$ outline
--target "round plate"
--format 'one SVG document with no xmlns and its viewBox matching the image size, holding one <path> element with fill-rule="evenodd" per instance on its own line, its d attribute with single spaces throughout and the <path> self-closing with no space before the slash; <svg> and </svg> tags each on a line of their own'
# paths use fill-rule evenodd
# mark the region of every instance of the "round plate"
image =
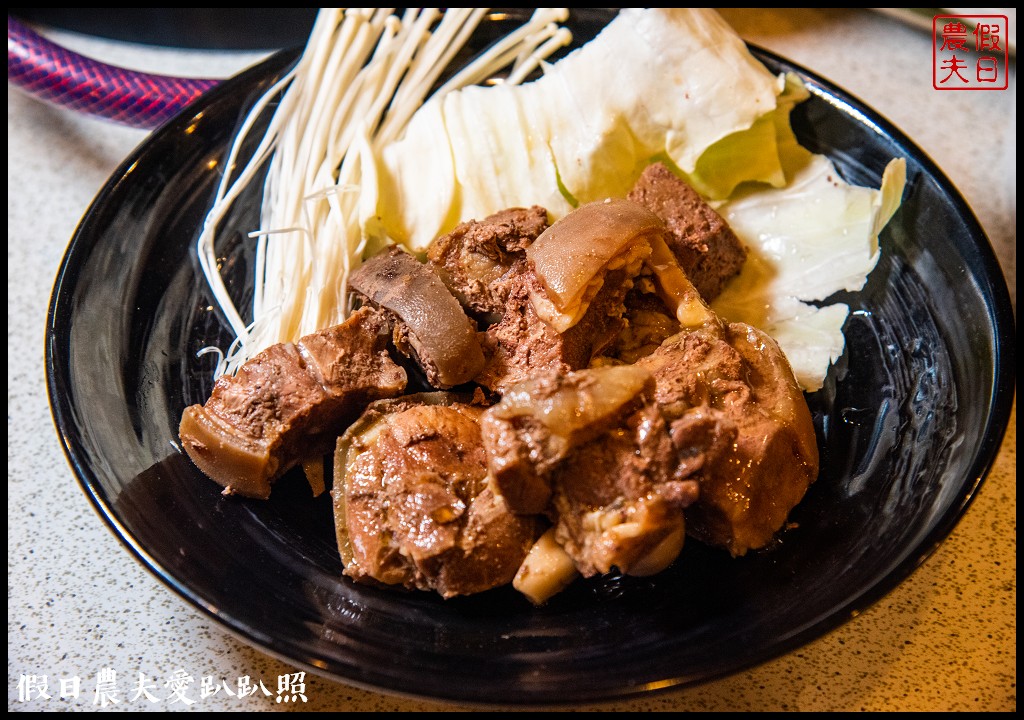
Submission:
<svg viewBox="0 0 1024 720">
<path fill-rule="evenodd" d="M 230 342 L 198 271 L 194 242 L 220 175 L 220 160 L 246 108 L 296 57 L 284 53 L 218 87 L 151 137 L 114 175 L 85 216 L 68 249 L 52 295 L 47 334 L 48 387 L 55 421 L 74 471 L 97 509 L 134 555 L 172 589 L 239 637 L 298 666 L 351 684 L 414 696 L 475 703 L 548 704 L 617 698 L 703 682 L 785 653 L 851 618 L 908 576 L 953 528 L 988 470 L 1005 429 L 1012 401 L 1015 333 L 1008 293 L 990 246 L 965 203 L 929 159 L 886 121 L 821 79 L 779 58 L 754 49 L 771 70 L 799 73 L 813 95 L 793 113 L 795 131 L 807 148 L 830 156 L 848 181 L 877 186 L 888 159 L 903 155 L 909 164 L 904 203 L 881 237 L 882 257 L 863 292 L 835 298 L 851 304 L 846 353 L 819 392 L 809 397 L 822 454 L 822 474 L 790 518 L 793 523 L 770 548 L 738 559 L 691 541 L 670 570 L 647 579 L 608 577 L 578 582 L 538 610 L 509 588 L 447 601 L 428 593 L 407 593 L 357 585 L 341 575 L 328 496 L 313 498 L 301 476 L 284 477 L 268 502 L 223 497 L 178 448 L 176 431 L 183 407 L 206 399 L 212 385 L 212 358 L 195 356 L 200 347 Z M 257 224 L 258 194 L 255 188 L 237 204 L 221 235 L 224 270 L 242 308 L 250 292 L 251 245 L 243 235 Z M 581 42 L 597 28 L 575 21 Z"/>
</svg>

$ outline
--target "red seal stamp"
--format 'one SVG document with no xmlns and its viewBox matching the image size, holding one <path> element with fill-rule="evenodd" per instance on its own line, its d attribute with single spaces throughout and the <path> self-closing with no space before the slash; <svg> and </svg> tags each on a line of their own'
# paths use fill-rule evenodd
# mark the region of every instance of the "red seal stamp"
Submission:
<svg viewBox="0 0 1024 720">
<path fill-rule="evenodd" d="M 1009 30 L 1007 15 L 935 15 L 933 19 L 933 87 L 938 90 L 1003 90 L 1008 88 Z"/>
</svg>

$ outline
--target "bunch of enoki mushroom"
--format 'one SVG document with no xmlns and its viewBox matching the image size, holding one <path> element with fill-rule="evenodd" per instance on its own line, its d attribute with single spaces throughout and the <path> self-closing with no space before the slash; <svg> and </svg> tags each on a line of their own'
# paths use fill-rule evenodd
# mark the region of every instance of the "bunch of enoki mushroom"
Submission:
<svg viewBox="0 0 1024 720">
<path fill-rule="evenodd" d="M 303 463 L 315 492 L 325 489 L 314 461 L 334 447 L 333 494 L 338 543 L 346 574 L 358 581 L 437 591 L 445 597 L 476 593 L 511 582 L 535 603 L 542 603 L 576 577 L 617 571 L 638 576 L 658 573 L 677 559 L 686 534 L 739 555 L 768 543 L 818 474 L 818 455 L 810 413 L 786 359 L 773 340 L 751 326 L 723 321 L 705 303 L 742 264 L 745 252 L 723 221 L 696 193 L 661 166 L 651 166 L 627 198 L 586 204 L 550 226 L 542 208 L 515 208 L 463 225 L 432 243 L 425 263 L 395 246 L 366 262 L 350 279 L 357 308 L 343 324 L 270 348 L 245 364 L 236 376 L 219 379 L 207 403 L 186 408 L 180 426 L 182 445 L 198 467 L 232 494 L 267 499 L 274 480 Z"/>
</svg>

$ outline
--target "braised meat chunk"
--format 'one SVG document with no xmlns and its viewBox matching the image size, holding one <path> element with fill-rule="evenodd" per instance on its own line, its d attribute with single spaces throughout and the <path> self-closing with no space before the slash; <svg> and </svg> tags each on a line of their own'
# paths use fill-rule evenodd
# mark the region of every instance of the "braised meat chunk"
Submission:
<svg viewBox="0 0 1024 720">
<path fill-rule="evenodd" d="M 513 208 L 462 225 L 431 243 L 425 263 L 395 245 L 364 262 L 350 277 L 351 298 L 359 309 L 342 325 L 264 351 L 232 378 L 221 378 L 206 405 L 187 408 L 180 424 L 181 443 L 199 467 L 231 492 L 266 499 L 276 477 L 334 443 L 333 505 L 338 548 L 348 577 L 362 583 L 434 591 L 446 598 L 483 592 L 509 583 L 539 605 L 581 575 L 658 573 L 674 562 L 688 535 L 739 556 L 768 544 L 817 476 L 819 459 L 811 414 L 787 360 L 774 340 L 749 325 L 726 322 L 707 303 L 740 268 L 747 253 L 719 215 L 662 164 L 646 169 L 628 197 L 586 204 L 549 226 L 543 207 Z M 398 395 L 416 385 L 451 391 Z"/>
<path fill-rule="evenodd" d="M 494 489 L 515 513 L 545 513 L 554 525 L 554 537 L 583 575 L 590 576 L 617 568 L 623 572 L 642 575 L 660 571 L 674 560 L 682 547 L 684 534 L 683 508 L 693 503 L 699 490 L 696 482 L 678 477 L 677 453 L 654 399 L 654 379 L 647 371 L 631 366 L 612 366 L 528 381 L 510 388 L 501 401 L 483 414 L 482 429 Z"/>
<path fill-rule="evenodd" d="M 658 295 L 656 282 L 649 273 L 645 273 L 637 278 L 634 286 L 626 296 L 624 301 L 623 326 L 614 341 L 604 352 L 607 357 L 623 363 L 631 364 L 655 351 L 666 340 L 680 331 L 680 326 L 673 313 Z"/>
<path fill-rule="evenodd" d="M 726 282 L 740 271 L 746 258 L 747 251 L 728 225 L 716 211 L 702 199 L 698 193 L 661 163 L 653 163 L 646 168 L 627 197 L 645 207 L 664 221 L 669 231 L 666 240 L 678 263 L 706 302 L 710 302 L 720 294 Z"/>
<path fill-rule="evenodd" d="M 638 205 L 621 199 L 587 204 L 547 228 L 526 250 L 527 263 L 506 282 L 507 296 L 501 321 L 488 328 L 484 341 L 489 360 L 476 382 L 499 394 L 519 382 L 542 375 L 556 375 L 588 367 L 593 359 L 612 346 L 624 327 L 624 301 L 650 252 L 648 235 L 664 233 L 664 226 L 658 218 Z"/>
<path fill-rule="evenodd" d="M 433 393 L 373 404 L 337 443 L 333 495 L 339 548 L 345 565 L 345 574 L 360 581 L 403 586 L 410 589 L 434 590 L 445 597 L 478 593 L 511 582 L 539 532 L 538 517 L 514 514 L 487 486 L 487 464 L 478 422 L 482 409 L 445 394 Z"/>
<path fill-rule="evenodd" d="M 449 289 L 469 311 L 485 321 L 494 321 L 502 316 L 508 296 L 508 279 L 517 274 L 525 257 L 525 250 L 548 226 L 546 209 L 537 206 L 527 208 L 510 208 L 484 218 L 460 224 L 452 232 L 433 241 L 427 251 L 428 260 L 437 270 L 439 275 Z"/>
<path fill-rule="evenodd" d="M 468 382 L 483 368 L 485 361 L 475 325 L 430 265 L 422 263 L 396 246 L 392 246 L 367 261 L 354 272 L 350 279 L 350 286 L 372 304 L 387 311 L 394 327 L 394 343 L 399 352 L 414 359 L 425 374 L 427 382 L 435 388 L 446 389 Z"/>
<path fill-rule="evenodd" d="M 383 315 L 367 307 L 352 314 L 343 324 L 304 337 L 294 344 L 285 343 L 272 346 L 245 364 L 236 376 L 223 376 L 217 381 L 207 403 L 185 408 L 178 431 L 184 451 L 203 472 L 225 487 L 225 493 L 265 499 L 270 495 L 272 482 L 305 458 L 328 452 L 339 434 L 372 400 L 400 395 L 406 388 L 407 374 L 393 361 L 386 350 L 391 328 Z"/>
<path fill-rule="evenodd" d="M 615 338 L 620 327 L 621 312 L 615 313 L 615 305 L 622 305 L 613 284 L 596 303 L 593 312 L 587 314 L 583 321 L 562 334 L 540 318 L 531 299 L 531 295 L 542 291 L 534 274 L 526 269 L 510 278 L 504 313 L 501 321 L 489 327 L 482 339 L 488 363 L 474 381 L 493 392 L 501 393 L 517 383 L 543 375 L 557 375 L 584 368 Z"/>
<path fill-rule="evenodd" d="M 706 542 L 726 548 L 735 556 L 767 544 L 818 474 L 818 454 L 812 417 L 788 361 L 773 339 L 747 324 L 725 322 L 706 305 L 661 238 L 652 238 L 652 263 L 657 269 L 658 294 L 680 322 L 681 332 L 667 339 L 657 351 L 638 360 L 634 367 L 649 370 L 656 379 L 658 405 L 670 425 L 672 440 L 683 456 L 678 470 L 700 481 L 700 500 L 687 511 L 687 532 Z"/>
<path fill-rule="evenodd" d="M 700 482 L 700 500 L 686 510 L 688 533 L 706 543 L 726 548 L 734 557 L 767 545 L 818 474 L 818 453 L 812 420 L 806 403 L 785 357 L 771 338 L 746 324 L 711 325 L 676 335 L 655 352 L 636 363 L 653 374 L 657 387 L 655 397 L 670 427 L 671 438 L 681 456 L 679 472 Z"/>
</svg>

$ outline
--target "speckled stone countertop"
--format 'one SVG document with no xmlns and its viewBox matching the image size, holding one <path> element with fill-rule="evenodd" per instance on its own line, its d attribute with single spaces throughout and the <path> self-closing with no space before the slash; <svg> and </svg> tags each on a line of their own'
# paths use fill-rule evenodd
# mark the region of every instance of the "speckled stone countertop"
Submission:
<svg viewBox="0 0 1024 720">
<path fill-rule="evenodd" d="M 47 406 L 42 338 L 50 290 L 65 247 L 77 223 L 106 178 L 147 134 L 44 105 L 8 88 L 8 709 L 13 710 L 92 710 L 98 671 L 115 667 L 122 682 L 119 710 L 185 710 L 184 703 L 129 701 L 140 672 L 161 685 L 178 670 L 195 677 L 192 710 L 462 710 L 467 708 L 377 694 L 307 674 L 304 706 L 278 704 L 261 692 L 243 699 L 222 692 L 199 698 L 199 677 L 210 676 L 231 683 L 245 675 L 275 690 L 278 677 L 297 670 L 236 640 L 138 566 L 91 508 L 66 463 Z M 1016 710 L 1016 437 L 1015 409 L 997 462 L 970 508 L 947 541 L 905 582 L 855 619 L 799 650 L 745 672 L 698 687 L 635 701 L 579 709 L 624 710 L 893 710 Z M 922 147 L 961 190 L 991 238 L 1015 302 L 1016 180 L 1015 66 L 1007 91 L 943 92 L 932 89 L 930 34 L 865 10 L 723 10 L 743 37 L 817 72 L 875 108 Z M 259 55 L 154 49 L 52 32 L 57 41 L 97 58 L 142 69 L 196 76 L 227 76 L 259 59 Z M 21 700 L 29 678 L 35 683 L 30 701 Z M 38 693 L 43 675 L 49 700 Z M 73 697 L 74 677 L 80 678 L 78 697 Z"/>
</svg>

